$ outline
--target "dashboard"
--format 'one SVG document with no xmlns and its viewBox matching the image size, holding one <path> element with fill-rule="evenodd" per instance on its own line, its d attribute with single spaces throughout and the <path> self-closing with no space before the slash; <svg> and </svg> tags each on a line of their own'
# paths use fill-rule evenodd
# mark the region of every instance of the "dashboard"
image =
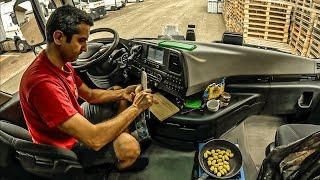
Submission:
<svg viewBox="0 0 320 180">
<path fill-rule="evenodd" d="M 248 75 L 285 75 L 308 74 L 316 74 L 320 73 L 320 63 L 316 60 L 308 59 L 284 53 L 248 47 L 216 43 L 182 42 L 196 45 L 196 49 L 190 51 L 181 49 L 161 47 L 158 44 L 164 40 L 126 40 L 125 43 L 128 49 L 128 58 L 123 61 L 126 65 L 128 75 L 138 80 L 140 79 L 142 70 L 146 72 L 148 76 L 148 86 L 153 89 L 159 89 L 178 97 L 186 97 L 201 92 L 211 83 L 224 77 L 230 77 Z"/>
</svg>

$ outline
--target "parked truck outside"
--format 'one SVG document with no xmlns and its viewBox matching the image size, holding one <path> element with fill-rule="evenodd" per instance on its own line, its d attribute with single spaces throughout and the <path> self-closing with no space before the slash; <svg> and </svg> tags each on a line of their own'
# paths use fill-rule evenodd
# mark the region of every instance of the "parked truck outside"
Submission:
<svg viewBox="0 0 320 180">
<path fill-rule="evenodd" d="M 127 0 L 104 0 L 105 5 L 106 9 L 110 11 L 114 11 L 121 8 L 125 5 L 126 1 Z"/>
<path fill-rule="evenodd" d="M 102 0 L 74 0 L 74 3 L 77 8 L 81 9 L 90 14 L 93 19 L 98 19 L 106 15 L 107 13 L 106 7 L 105 6 L 105 2 Z"/>
<path fill-rule="evenodd" d="M 13 13 L 13 9 L 14 1 L 10 1 L 12 2 L 2 3 L 0 5 L 0 52 L 1 54 L 7 51 L 13 51 L 26 52 L 30 50 L 31 48 L 26 41 L 22 34 L 18 25 L 14 24 L 12 20 L 11 15 Z"/>
</svg>

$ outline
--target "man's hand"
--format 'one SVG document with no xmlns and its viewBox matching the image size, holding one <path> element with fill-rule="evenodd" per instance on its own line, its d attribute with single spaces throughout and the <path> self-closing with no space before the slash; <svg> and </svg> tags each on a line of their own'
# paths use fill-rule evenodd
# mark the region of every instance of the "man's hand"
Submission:
<svg viewBox="0 0 320 180">
<path fill-rule="evenodd" d="M 142 87 L 140 84 L 135 90 L 135 97 L 133 101 L 133 106 L 137 108 L 142 112 L 151 106 L 155 101 L 153 98 L 153 96 L 150 89 L 144 90 L 142 92 Z"/>
<path fill-rule="evenodd" d="M 130 102 L 132 102 L 135 96 L 135 89 L 139 86 L 137 85 L 131 85 L 125 88 L 122 96 L 123 98 L 124 99 Z"/>
<path fill-rule="evenodd" d="M 122 89 L 122 87 L 117 85 L 113 86 L 107 90 L 118 90 Z"/>
</svg>

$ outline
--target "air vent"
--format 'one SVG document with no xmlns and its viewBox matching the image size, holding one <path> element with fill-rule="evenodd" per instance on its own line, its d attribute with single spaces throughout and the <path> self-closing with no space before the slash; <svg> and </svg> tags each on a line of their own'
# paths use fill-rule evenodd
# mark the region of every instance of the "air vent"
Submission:
<svg viewBox="0 0 320 180">
<path fill-rule="evenodd" d="M 320 68 L 320 63 L 316 63 L 316 69 L 319 70 Z"/>
<path fill-rule="evenodd" d="M 169 71 L 179 74 L 181 74 L 182 69 L 180 59 L 178 54 L 170 53 L 169 64 Z"/>
</svg>

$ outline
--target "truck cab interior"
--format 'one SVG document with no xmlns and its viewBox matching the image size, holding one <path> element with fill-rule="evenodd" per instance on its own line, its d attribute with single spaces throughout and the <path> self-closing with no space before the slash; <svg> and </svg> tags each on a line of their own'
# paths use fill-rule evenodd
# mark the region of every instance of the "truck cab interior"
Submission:
<svg viewBox="0 0 320 180">
<path fill-rule="evenodd" d="M 196 156 L 200 144 L 213 139 L 224 139 L 238 145 L 243 158 L 242 173 L 235 179 L 256 179 L 263 160 L 273 149 L 283 145 L 287 145 L 319 131 L 320 107 L 320 83 L 319 78 L 320 64 L 318 60 L 294 56 L 290 54 L 247 46 L 242 44 L 237 37 L 233 42 L 232 37 L 237 35 L 231 33 L 231 40 L 228 34 L 221 42 L 205 43 L 193 41 L 177 41 L 173 44 L 165 44 L 166 40 L 156 38 L 126 39 L 121 38 L 115 30 L 106 27 L 91 30 L 91 34 L 106 32 L 113 34 L 113 38 L 98 38 L 89 42 L 87 52 L 82 53 L 72 65 L 85 83 L 92 88 L 107 88 L 113 85 L 125 85 L 140 83 L 141 72 L 145 71 L 148 76 L 148 86 L 155 92 L 159 92 L 179 108 L 179 112 L 164 121 L 159 121 L 152 113 L 148 118 L 148 125 L 153 141 L 152 145 L 145 153 L 149 156 L 150 162 L 147 168 L 139 172 L 129 172 L 119 173 L 113 170 L 107 172 L 102 165 L 90 168 L 82 167 L 75 153 L 65 149 L 43 144 L 34 144 L 25 124 L 18 94 L 10 95 L 0 92 L 0 174 L 13 179 L 32 179 L 36 178 L 57 179 L 159 179 L 199 179 L 199 167 Z M 229 105 L 214 112 L 209 111 L 205 106 L 197 109 L 185 108 L 185 102 L 189 100 L 201 99 L 204 91 L 208 85 L 214 82 L 218 83 L 225 78 L 225 91 L 231 94 L 231 100 Z M 41 32 L 44 38 L 44 18 L 40 11 L 36 1 L 30 1 L 33 6 L 34 13 Z M 16 4 L 22 3 L 27 0 L 18 0 Z"/>
</svg>

